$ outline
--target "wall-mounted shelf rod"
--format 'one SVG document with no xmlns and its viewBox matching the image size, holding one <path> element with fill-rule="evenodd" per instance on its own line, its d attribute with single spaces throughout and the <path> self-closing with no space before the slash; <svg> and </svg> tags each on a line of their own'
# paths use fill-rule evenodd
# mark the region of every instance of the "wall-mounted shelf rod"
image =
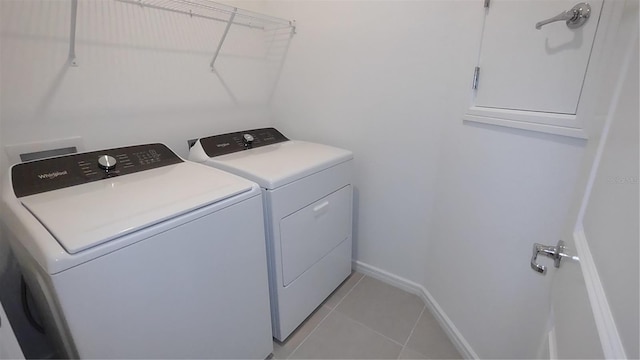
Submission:
<svg viewBox="0 0 640 360">
<path fill-rule="evenodd" d="M 68 61 L 69 65 L 74 67 L 78 66 L 76 59 L 75 50 L 76 25 L 77 15 L 77 0 L 71 0 L 71 7 L 70 30 L 70 37 L 69 50 Z"/>
<path fill-rule="evenodd" d="M 210 65 L 212 71 L 215 71 L 215 62 L 219 54 L 230 28 L 237 13 L 237 8 L 235 8 L 230 17 L 228 21 L 223 34 L 217 46 L 216 50 L 212 59 Z"/>
<path fill-rule="evenodd" d="M 279 81 L 280 77 L 284 64 L 284 60 L 288 52 L 291 41 L 296 29 L 295 24 L 295 20 L 292 20 L 288 38 L 284 39 L 286 42 L 284 46 L 282 47 L 283 51 L 279 59 L 279 63 L 274 82 L 269 95 L 268 101 L 269 105 L 272 101 L 275 91 L 275 90 Z M 284 41 L 280 38 L 279 40 L 277 37 L 278 33 L 274 32 L 271 44 L 269 50 L 265 56 L 267 59 L 269 56 L 271 51 L 274 47 L 274 43 Z"/>
</svg>

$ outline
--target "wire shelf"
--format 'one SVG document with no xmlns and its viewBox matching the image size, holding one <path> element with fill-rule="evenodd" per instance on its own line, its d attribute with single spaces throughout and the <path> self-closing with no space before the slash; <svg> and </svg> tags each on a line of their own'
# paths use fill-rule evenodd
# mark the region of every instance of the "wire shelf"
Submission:
<svg viewBox="0 0 640 360">
<path fill-rule="evenodd" d="M 139 6 L 178 13 L 193 17 L 197 17 L 227 23 L 232 18 L 232 24 L 236 25 L 265 30 L 270 30 L 276 28 L 293 28 L 295 22 L 262 14 L 207 0 L 114 0 L 119 2 L 133 4 Z"/>
<path fill-rule="evenodd" d="M 275 77 L 269 98 L 270 102 L 272 97 L 286 57 L 291 39 L 296 32 L 296 25 L 295 20 L 288 20 L 270 16 L 207 0 L 114 0 L 118 2 L 143 7 L 183 14 L 192 17 L 202 18 L 225 23 L 225 28 L 219 39 L 218 43 L 209 65 L 212 72 L 216 75 L 234 103 L 239 101 L 216 68 L 216 62 L 231 26 L 236 25 L 263 30 L 269 43 L 268 50 L 264 58 L 266 62 L 276 65 Z M 78 67 L 75 51 L 77 15 L 78 0 L 70 0 L 71 4 L 70 35 L 68 65 Z"/>
</svg>

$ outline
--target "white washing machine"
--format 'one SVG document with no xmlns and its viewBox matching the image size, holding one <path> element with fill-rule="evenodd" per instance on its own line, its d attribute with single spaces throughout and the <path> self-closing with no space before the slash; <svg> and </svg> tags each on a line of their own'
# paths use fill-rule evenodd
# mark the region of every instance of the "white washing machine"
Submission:
<svg viewBox="0 0 640 360">
<path fill-rule="evenodd" d="M 264 199 L 270 286 L 273 336 L 283 342 L 326 298 L 351 272 L 352 233 L 352 152 L 343 149 L 307 142 L 289 140 L 274 128 L 265 128 L 201 138 L 191 147 L 189 159 L 231 172 L 256 182 L 261 186 Z"/>
<path fill-rule="evenodd" d="M 3 190 L 4 210 L 3 217 L 11 233 L 11 243 L 44 320 L 45 329 L 58 346 L 62 357 L 99 358 L 244 358 L 264 359 L 272 352 L 272 343 L 268 283 L 261 192 L 256 184 L 235 175 L 183 160 L 162 144 L 148 144 L 58 157 L 14 165 Z"/>
</svg>

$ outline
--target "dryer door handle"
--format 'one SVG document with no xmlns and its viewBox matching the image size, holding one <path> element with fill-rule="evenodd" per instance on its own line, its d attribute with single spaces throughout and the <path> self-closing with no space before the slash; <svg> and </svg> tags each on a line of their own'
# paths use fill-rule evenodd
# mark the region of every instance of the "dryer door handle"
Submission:
<svg viewBox="0 0 640 360">
<path fill-rule="evenodd" d="M 313 210 L 314 214 L 318 215 L 322 213 L 323 213 L 325 212 L 323 211 L 328 209 L 329 201 L 324 201 L 324 202 L 314 207 Z"/>
</svg>

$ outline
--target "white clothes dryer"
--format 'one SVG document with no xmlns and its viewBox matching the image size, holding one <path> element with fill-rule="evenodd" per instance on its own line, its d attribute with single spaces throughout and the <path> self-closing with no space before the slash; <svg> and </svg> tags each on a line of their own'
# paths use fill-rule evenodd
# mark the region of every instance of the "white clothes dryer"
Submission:
<svg viewBox="0 0 640 360">
<path fill-rule="evenodd" d="M 3 217 L 11 233 L 10 242 L 44 320 L 45 329 L 58 346 L 61 357 L 86 358 L 242 358 L 265 359 L 272 351 L 272 343 L 265 244 L 260 189 L 256 184 L 235 175 L 183 160 L 163 144 L 148 144 L 51 158 L 14 165 L 3 190 Z"/>
<path fill-rule="evenodd" d="M 352 153 L 346 150 L 314 143 L 289 140 L 273 127 L 200 138 L 190 149 L 189 159 L 231 172 L 258 183 L 262 188 L 265 210 L 273 334 L 276 339 L 283 341 L 347 278 L 351 270 L 352 236 Z"/>
</svg>

